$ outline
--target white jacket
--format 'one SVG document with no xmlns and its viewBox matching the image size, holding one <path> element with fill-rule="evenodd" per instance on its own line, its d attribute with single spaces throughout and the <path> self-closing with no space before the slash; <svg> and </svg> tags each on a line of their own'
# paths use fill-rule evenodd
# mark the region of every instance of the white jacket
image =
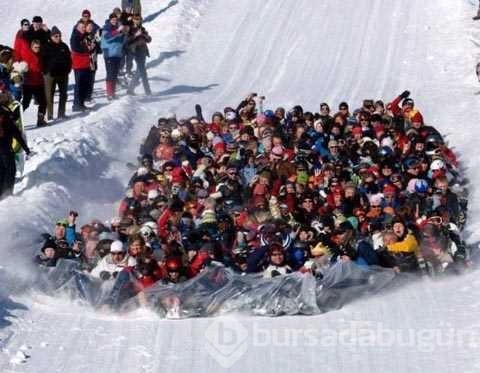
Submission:
<svg viewBox="0 0 480 373">
<path fill-rule="evenodd" d="M 115 264 L 112 259 L 111 254 L 108 254 L 100 260 L 96 267 L 94 267 L 90 274 L 92 277 L 100 278 L 100 273 L 105 271 L 111 274 L 122 271 L 128 264 L 128 253 L 124 258 L 119 264 Z"/>
</svg>

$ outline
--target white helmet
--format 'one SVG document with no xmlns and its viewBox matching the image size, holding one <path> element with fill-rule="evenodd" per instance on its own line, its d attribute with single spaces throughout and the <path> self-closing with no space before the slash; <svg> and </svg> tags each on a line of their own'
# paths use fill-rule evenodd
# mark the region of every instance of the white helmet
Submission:
<svg viewBox="0 0 480 373">
<path fill-rule="evenodd" d="M 140 228 L 140 234 L 145 238 L 149 238 L 154 236 L 154 232 L 152 228 L 148 226 L 144 225 Z"/>
<path fill-rule="evenodd" d="M 147 221 L 149 222 L 145 222 L 142 227 L 147 227 L 151 229 L 155 235 L 158 235 L 158 226 L 156 222 L 152 221 Z"/>
<path fill-rule="evenodd" d="M 435 171 L 440 170 L 445 168 L 445 163 L 443 160 L 439 159 L 434 159 L 430 165 L 430 169 L 431 171 Z"/>
</svg>

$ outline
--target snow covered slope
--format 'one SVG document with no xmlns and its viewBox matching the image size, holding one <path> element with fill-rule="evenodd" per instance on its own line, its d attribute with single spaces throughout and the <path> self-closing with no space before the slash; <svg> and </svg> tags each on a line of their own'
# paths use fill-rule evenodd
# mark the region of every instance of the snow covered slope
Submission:
<svg viewBox="0 0 480 373">
<path fill-rule="evenodd" d="M 146 25 L 153 35 L 149 73 L 155 94 L 150 98 L 124 98 L 112 105 L 98 99 L 100 109 L 93 114 L 40 130 L 30 130 L 28 136 L 37 155 L 27 162 L 26 178 L 18 187 L 19 195 L 0 203 L 0 250 L 3 268 L 28 276 L 27 261 L 35 249 L 34 241 L 38 233 L 50 229 L 52 220 L 64 214 L 71 207 L 78 209 L 83 216 L 107 218 L 112 215 L 115 203 L 121 197 L 128 173 L 123 164 L 135 158 L 140 140 L 161 113 L 178 112 L 180 116 L 192 113 L 194 103 L 202 103 L 208 116 L 219 108 L 237 103 L 247 92 L 256 91 L 267 96 L 266 106 L 302 104 L 307 109 L 316 111 L 321 100 L 335 106 L 343 99 L 355 106 L 364 98 L 391 98 L 408 88 L 427 121 L 440 129 L 459 153 L 472 183 L 470 200 L 469 241 L 474 242 L 480 239 L 480 175 L 477 171 L 478 86 L 474 74 L 480 36 L 479 25 L 470 21 L 476 5 L 467 0 L 327 1 L 303 0 L 143 0 L 144 11 L 150 21 Z M 229 370 L 280 372 L 319 370 L 337 372 L 407 371 L 476 372 L 480 369 L 476 315 L 480 306 L 478 271 L 463 277 L 440 282 L 420 282 L 386 295 L 356 302 L 339 311 L 316 317 L 289 317 L 274 319 L 237 318 L 247 331 L 246 350 Z M 164 321 L 142 309 L 133 315 L 115 316 L 96 314 L 61 299 L 52 299 L 22 292 L 14 286 L 16 282 L 2 273 L 0 325 L 1 371 L 57 372 L 155 372 L 224 371 L 223 367 L 207 352 L 205 331 L 214 321 L 209 319 Z M 23 16 L 41 13 L 51 26 L 55 19 L 66 35 L 86 4 L 77 0 L 48 2 L 18 0 L 8 3 L 0 43 L 8 43 Z M 352 325 L 378 330 L 407 331 L 412 329 L 417 339 L 403 347 L 397 337 L 391 347 L 382 343 L 367 343 L 352 334 Z M 97 22 L 103 19 L 118 2 L 103 0 L 93 3 L 92 12 Z M 447 343 L 436 335 L 446 336 L 452 328 L 454 333 L 471 330 L 473 338 Z M 305 329 L 317 329 L 318 344 L 306 345 Z M 275 341 L 268 344 L 258 340 L 259 329 L 266 330 Z M 319 341 L 328 329 L 338 334 L 330 343 Z M 296 342 L 291 338 L 295 330 L 302 329 Z M 20 352 L 32 356 L 23 364 Z M 7 312 L 18 316 L 5 319 Z"/>
</svg>

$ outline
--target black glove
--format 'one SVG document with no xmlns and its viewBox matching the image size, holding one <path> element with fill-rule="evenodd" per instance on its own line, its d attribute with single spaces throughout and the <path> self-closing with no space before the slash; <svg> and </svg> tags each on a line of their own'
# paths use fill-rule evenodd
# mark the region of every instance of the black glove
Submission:
<svg viewBox="0 0 480 373">
<path fill-rule="evenodd" d="M 106 281 L 110 279 L 111 278 L 111 274 L 107 271 L 103 271 L 101 272 L 100 272 L 99 276 L 101 280 Z"/>
<path fill-rule="evenodd" d="M 402 99 L 404 99 L 408 97 L 409 97 L 410 93 L 410 91 L 406 90 L 405 91 L 401 93 L 399 97 Z"/>
</svg>

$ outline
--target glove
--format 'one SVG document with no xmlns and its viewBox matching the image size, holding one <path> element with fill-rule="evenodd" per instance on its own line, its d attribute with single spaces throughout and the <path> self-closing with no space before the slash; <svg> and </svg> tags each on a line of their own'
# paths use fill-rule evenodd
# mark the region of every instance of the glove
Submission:
<svg viewBox="0 0 480 373">
<path fill-rule="evenodd" d="M 111 277 L 110 273 L 107 271 L 103 271 L 101 272 L 100 272 L 99 276 L 101 280 L 106 281 L 110 279 Z"/>
<path fill-rule="evenodd" d="M 410 91 L 406 90 L 405 91 L 401 93 L 399 97 L 402 99 L 404 99 L 408 97 L 409 97 L 410 93 Z"/>
</svg>

